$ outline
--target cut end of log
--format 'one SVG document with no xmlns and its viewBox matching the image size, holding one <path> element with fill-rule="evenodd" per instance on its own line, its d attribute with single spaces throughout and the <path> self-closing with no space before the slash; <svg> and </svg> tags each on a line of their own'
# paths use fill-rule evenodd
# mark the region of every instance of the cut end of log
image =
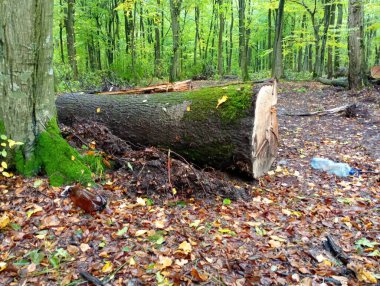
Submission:
<svg viewBox="0 0 380 286">
<path fill-rule="evenodd" d="M 255 113 L 252 137 L 252 177 L 257 178 L 265 174 L 270 168 L 277 154 L 279 141 L 278 129 L 277 112 L 276 108 L 277 100 L 277 81 L 274 81 L 274 85 L 270 86 L 268 85 L 261 88 L 257 96 L 255 108 Z"/>
</svg>

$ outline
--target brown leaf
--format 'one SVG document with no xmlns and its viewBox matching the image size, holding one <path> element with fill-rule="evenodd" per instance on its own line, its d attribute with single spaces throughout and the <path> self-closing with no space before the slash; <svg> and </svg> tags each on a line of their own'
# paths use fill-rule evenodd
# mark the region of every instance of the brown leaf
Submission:
<svg viewBox="0 0 380 286">
<path fill-rule="evenodd" d="M 193 280 L 197 281 L 198 282 L 202 282 L 207 281 L 208 277 L 206 274 L 201 274 L 197 269 L 193 268 L 192 267 L 191 274 L 193 278 Z"/>
</svg>

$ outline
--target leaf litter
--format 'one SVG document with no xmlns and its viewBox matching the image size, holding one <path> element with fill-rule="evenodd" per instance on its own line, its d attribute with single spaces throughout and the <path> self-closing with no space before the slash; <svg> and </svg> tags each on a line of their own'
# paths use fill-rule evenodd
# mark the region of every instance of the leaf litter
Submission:
<svg viewBox="0 0 380 286">
<path fill-rule="evenodd" d="M 0 207 L 0 285 L 90 285 L 90 281 L 96 285 L 185 285 L 197 283 L 212 285 L 369 285 L 380 282 L 380 184 L 379 175 L 365 173 L 356 177 L 341 178 L 311 169 L 309 163 L 313 156 L 326 157 L 364 170 L 379 171 L 379 92 L 376 88 L 354 93 L 312 82 L 285 83 L 280 85 L 278 106 L 281 146 L 276 167 L 257 182 L 243 181 L 215 171 L 207 172 L 194 167 L 173 154 L 171 161 L 171 179 L 169 184 L 167 167 L 168 153 L 162 150 L 131 145 L 115 137 L 104 127 L 89 123 L 76 126 L 73 130 L 63 126 L 63 133 L 73 146 L 79 147 L 96 143 L 96 148 L 104 151 L 106 161 L 114 160 L 118 169 L 105 174 L 98 182 L 102 187 L 97 190 L 109 199 L 109 212 L 86 214 L 68 200 L 58 197 L 63 188 L 50 187 L 45 178 L 26 179 L 19 177 L 0 179 L 1 202 Z M 306 117 L 289 117 L 284 112 L 324 109 L 356 101 L 360 112 L 355 116 L 333 115 Z"/>
</svg>

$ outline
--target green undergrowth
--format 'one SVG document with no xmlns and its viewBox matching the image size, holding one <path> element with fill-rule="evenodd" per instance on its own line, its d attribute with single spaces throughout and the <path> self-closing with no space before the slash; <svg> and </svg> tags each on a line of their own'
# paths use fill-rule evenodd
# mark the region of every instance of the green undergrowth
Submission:
<svg viewBox="0 0 380 286">
<path fill-rule="evenodd" d="M 104 169 L 101 156 L 91 155 L 83 156 L 66 142 L 60 135 L 60 131 L 55 119 L 52 119 L 45 131 L 40 134 L 36 142 L 34 154 L 26 160 L 21 149 L 17 151 L 15 156 L 16 168 L 18 172 L 28 177 L 36 175 L 40 173 L 45 173 L 49 178 L 51 185 L 56 186 L 78 182 L 85 184 L 93 184 L 96 176 L 93 172 L 102 173 Z"/>
<path fill-rule="evenodd" d="M 6 134 L 5 126 L 3 121 L 0 120 L 0 134 Z"/>
</svg>

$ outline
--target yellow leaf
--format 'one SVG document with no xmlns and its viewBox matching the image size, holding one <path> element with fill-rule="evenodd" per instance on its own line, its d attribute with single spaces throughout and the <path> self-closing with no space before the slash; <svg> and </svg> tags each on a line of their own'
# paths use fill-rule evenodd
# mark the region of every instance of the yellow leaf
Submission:
<svg viewBox="0 0 380 286">
<path fill-rule="evenodd" d="M 7 264 L 6 262 L 0 262 L 0 272 L 4 270 L 5 268 L 6 270 Z"/>
<path fill-rule="evenodd" d="M 137 232 L 136 230 L 135 236 L 141 236 L 146 233 L 147 233 L 147 230 L 138 230 Z"/>
<path fill-rule="evenodd" d="M 5 214 L 1 217 L 0 218 L 0 229 L 5 228 L 10 222 L 10 218 Z"/>
<path fill-rule="evenodd" d="M 186 109 L 187 112 L 190 112 L 191 110 L 191 106 L 187 106 Z"/>
<path fill-rule="evenodd" d="M 2 174 L 3 176 L 8 178 L 11 177 L 11 174 L 7 172 L 3 171 Z"/>
<path fill-rule="evenodd" d="M 97 113 L 100 113 L 101 111 L 102 110 L 98 107 L 96 110 Z"/>
<path fill-rule="evenodd" d="M 172 258 L 164 256 L 160 256 L 159 259 L 159 264 L 158 268 L 161 270 L 166 268 L 172 265 L 173 262 Z"/>
<path fill-rule="evenodd" d="M 184 241 L 178 246 L 178 250 L 183 253 L 188 254 L 192 251 L 192 247 L 190 243 L 186 241 Z"/>
<path fill-rule="evenodd" d="M 218 102 L 216 108 L 217 108 L 222 104 L 228 100 L 228 97 L 225 95 L 218 99 Z"/>
<path fill-rule="evenodd" d="M 145 200 L 142 198 L 139 197 L 135 200 L 137 201 L 137 205 L 141 206 L 145 206 L 146 204 Z"/>
<path fill-rule="evenodd" d="M 81 251 L 84 252 L 88 251 L 88 250 L 92 248 L 87 244 L 86 243 L 82 243 L 80 246 Z"/>
<path fill-rule="evenodd" d="M 273 240 L 269 240 L 268 242 L 272 248 L 280 248 L 281 246 L 281 242 L 279 241 Z"/>
<path fill-rule="evenodd" d="M 188 226 L 193 227 L 197 228 L 201 222 L 201 220 L 195 220 L 194 222 L 190 223 L 191 224 Z"/>
<path fill-rule="evenodd" d="M 175 194 L 176 196 L 177 192 L 176 188 L 172 188 L 172 192 L 174 196 Z"/>
<path fill-rule="evenodd" d="M 2 163 L 1 161 L 1 166 L 5 169 L 9 168 L 8 167 L 7 163 L 3 161 Z"/>
<path fill-rule="evenodd" d="M 110 261 L 106 261 L 105 265 L 102 267 L 102 272 L 104 273 L 108 273 L 112 271 L 113 269 L 113 265 Z"/>
<path fill-rule="evenodd" d="M 136 262 L 132 256 L 129 261 L 129 265 L 132 266 L 136 265 Z"/>
<path fill-rule="evenodd" d="M 75 156 L 72 155 L 71 158 L 72 162 L 73 161 L 76 159 Z"/>
</svg>

